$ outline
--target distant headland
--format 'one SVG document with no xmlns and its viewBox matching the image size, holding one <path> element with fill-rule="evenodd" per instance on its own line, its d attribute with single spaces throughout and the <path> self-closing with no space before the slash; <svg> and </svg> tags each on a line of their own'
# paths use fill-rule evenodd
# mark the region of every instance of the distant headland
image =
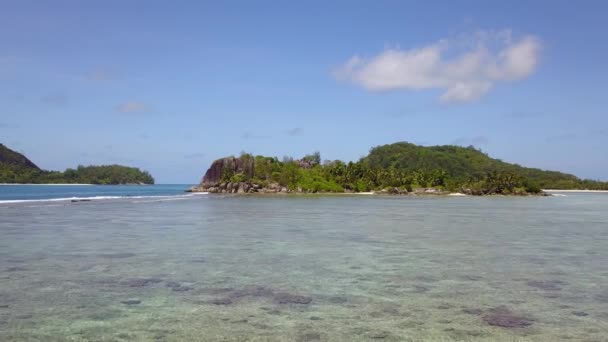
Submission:
<svg viewBox="0 0 608 342">
<path fill-rule="evenodd" d="M 427 194 L 508 195 L 547 195 L 540 189 L 575 189 L 608 190 L 608 182 L 581 179 L 570 174 L 524 167 L 494 159 L 472 146 L 464 147 L 450 145 L 440 146 L 420 146 L 405 142 L 373 147 L 369 154 L 358 161 L 346 163 L 338 160 L 322 160 L 319 151 L 299 159 L 269 157 L 244 153 L 237 157 L 232 156 L 215 160 L 204 175 L 200 184 L 188 190 L 194 192 L 225 193 L 346 193 Z"/>
<path fill-rule="evenodd" d="M 35 164 L 22 154 L 12 150 L 0 143 L 0 183 L 13 184 L 94 184 L 107 185 L 130 184 L 154 184 L 154 178 L 146 171 L 142 171 L 137 168 L 118 165 L 86 166 L 79 166 L 75 169 L 69 168 L 62 172 L 42 170 Z"/>
</svg>

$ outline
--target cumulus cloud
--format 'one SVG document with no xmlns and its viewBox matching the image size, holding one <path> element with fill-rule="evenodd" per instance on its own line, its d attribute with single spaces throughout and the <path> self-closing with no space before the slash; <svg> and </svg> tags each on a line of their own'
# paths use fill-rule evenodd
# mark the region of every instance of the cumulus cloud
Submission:
<svg viewBox="0 0 608 342">
<path fill-rule="evenodd" d="M 541 42 L 536 36 L 528 35 L 515 39 L 510 30 L 490 32 L 483 31 L 453 39 L 447 39 L 419 48 L 404 50 L 397 48 L 389 48 L 372 58 L 363 58 L 357 55 L 353 56 L 335 71 L 334 75 L 337 79 L 349 81 L 371 91 L 438 89 L 443 90 L 440 100 L 444 102 L 467 102 L 477 100 L 490 91 L 496 83 L 521 80 L 529 76 L 536 68 L 540 60 Z"/>
<path fill-rule="evenodd" d="M 148 108 L 145 104 L 140 102 L 135 101 L 131 101 L 118 105 L 116 108 L 117 111 L 124 113 L 132 113 L 146 111 Z"/>
</svg>

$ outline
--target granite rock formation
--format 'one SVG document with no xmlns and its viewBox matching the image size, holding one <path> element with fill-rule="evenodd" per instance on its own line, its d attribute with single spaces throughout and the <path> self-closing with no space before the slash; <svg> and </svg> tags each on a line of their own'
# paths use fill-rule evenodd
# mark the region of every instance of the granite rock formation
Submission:
<svg viewBox="0 0 608 342">
<path fill-rule="evenodd" d="M 255 164 L 253 158 L 244 158 L 229 157 L 215 160 L 205 174 L 200 184 L 188 190 L 194 192 L 225 193 L 236 193 L 240 194 L 251 193 L 287 193 L 289 189 L 276 183 L 272 183 L 264 186 L 247 181 L 236 182 L 226 181 L 231 176 L 239 174 L 243 175 L 245 179 L 253 179 Z"/>
</svg>

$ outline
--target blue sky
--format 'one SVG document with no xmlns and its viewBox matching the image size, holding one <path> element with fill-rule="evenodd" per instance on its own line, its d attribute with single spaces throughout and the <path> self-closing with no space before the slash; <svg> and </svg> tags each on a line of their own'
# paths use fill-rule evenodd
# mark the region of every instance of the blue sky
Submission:
<svg viewBox="0 0 608 342">
<path fill-rule="evenodd" d="M 243 151 L 276 156 L 300 156 L 319 149 L 324 159 L 356 160 L 367 153 L 370 147 L 400 140 L 426 145 L 445 144 L 475 145 L 496 158 L 525 165 L 574 173 L 581 177 L 608 180 L 608 118 L 605 80 L 608 75 L 608 46 L 606 42 L 608 2 L 536 1 L 532 2 L 444 1 L 317 1 L 297 2 L 245 1 L 2 1 L 0 11 L 0 142 L 24 153 L 43 168 L 60 170 L 80 164 L 122 163 L 148 169 L 160 183 L 197 183 L 213 159 Z"/>
</svg>

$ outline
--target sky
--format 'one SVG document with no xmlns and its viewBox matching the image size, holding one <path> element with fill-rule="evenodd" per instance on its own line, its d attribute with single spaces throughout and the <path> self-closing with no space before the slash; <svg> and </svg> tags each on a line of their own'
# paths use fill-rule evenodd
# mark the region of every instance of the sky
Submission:
<svg viewBox="0 0 608 342">
<path fill-rule="evenodd" d="M 149 170 L 159 183 L 197 183 L 213 160 L 245 151 L 256 154 L 299 157 L 320 150 L 323 159 L 356 160 L 367 154 L 371 147 L 401 141 L 425 145 L 455 144 L 476 146 L 493 157 L 522 165 L 568 172 L 584 178 L 608 180 L 608 96 L 607 1 L 349 1 L 50 1 L 0 0 L 0 142 L 24 154 L 42 168 L 56 170 L 82 165 L 119 163 Z"/>
</svg>

